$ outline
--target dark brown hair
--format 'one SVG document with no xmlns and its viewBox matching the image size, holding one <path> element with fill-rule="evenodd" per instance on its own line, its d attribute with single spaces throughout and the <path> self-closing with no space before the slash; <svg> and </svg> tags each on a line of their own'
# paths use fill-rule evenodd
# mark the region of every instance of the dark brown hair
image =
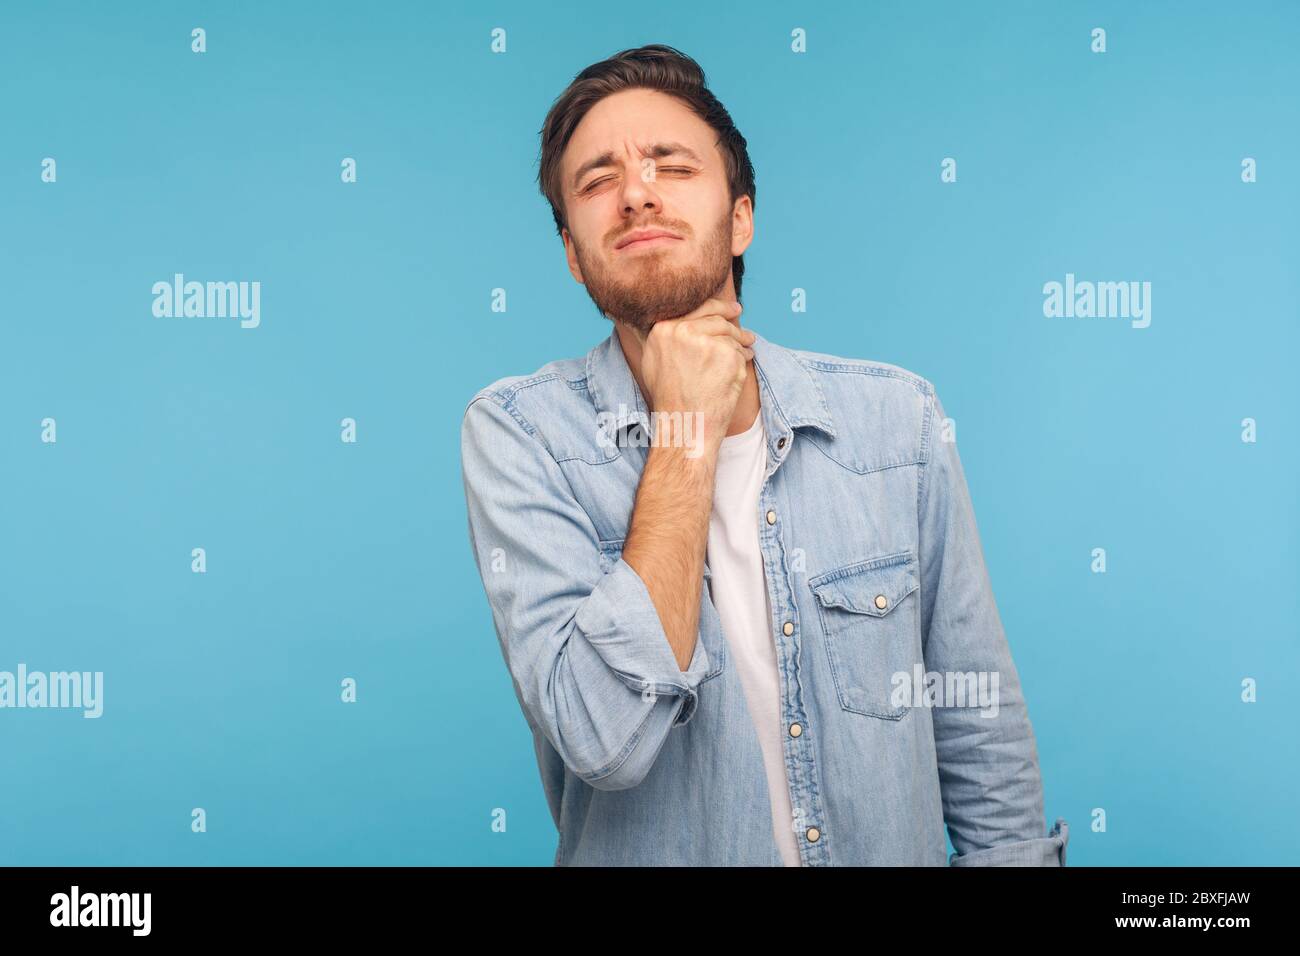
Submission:
<svg viewBox="0 0 1300 956">
<path fill-rule="evenodd" d="M 753 205 L 755 197 L 755 179 L 745 140 L 733 122 L 727 110 L 707 87 L 705 74 L 696 61 L 670 46 L 655 44 L 622 51 L 581 71 L 551 106 L 540 132 L 541 148 L 538 185 L 551 207 L 558 235 L 567 225 L 564 212 L 563 185 L 560 180 L 561 157 L 580 121 L 598 101 L 614 93 L 633 88 L 652 89 L 677 97 L 719 134 L 717 143 L 725 160 L 731 203 L 748 194 Z M 733 256 L 732 274 L 738 301 L 744 269 L 743 256 Z"/>
</svg>

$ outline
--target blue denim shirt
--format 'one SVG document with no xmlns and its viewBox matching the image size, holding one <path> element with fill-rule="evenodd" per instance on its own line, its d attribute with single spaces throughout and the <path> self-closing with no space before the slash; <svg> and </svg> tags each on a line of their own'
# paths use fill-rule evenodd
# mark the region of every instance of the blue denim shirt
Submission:
<svg viewBox="0 0 1300 956">
<path fill-rule="evenodd" d="M 758 336 L 753 346 L 769 459 L 758 505 L 760 540 L 779 675 L 785 768 L 802 865 L 1064 865 L 1069 826 L 1061 818 L 1047 835 L 1036 743 L 991 588 L 963 470 L 932 383 L 898 366 L 784 348 Z M 647 452 L 649 411 L 614 332 L 583 358 L 551 362 L 530 375 L 505 377 L 476 393 L 463 414 L 461 451 L 470 538 L 507 668 L 532 735 L 544 791 L 560 835 L 555 865 L 780 865 L 759 743 L 710 593 L 710 570 L 705 568 L 696 647 L 687 671 L 679 668 L 645 584 L 621 554 Z M 956 852 L 948 859 L 944 825 Z"/>
</svg>

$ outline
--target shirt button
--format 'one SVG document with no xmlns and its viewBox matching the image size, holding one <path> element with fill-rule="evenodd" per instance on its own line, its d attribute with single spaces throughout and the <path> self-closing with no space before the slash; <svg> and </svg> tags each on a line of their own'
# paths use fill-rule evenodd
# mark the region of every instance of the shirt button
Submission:
<svg viewBox="0 0 1300 956">
<path fill-rule="evenodd" d="M 787 637 L 793 633 L 794 627 L 792 622 L 786 621 L 783 626 L 783 632 Z"/>
<path fill-rule="evenodd" d="M 800 723 L 794 723 L 790 725 L 789 732 L 791 737 L 800 737 L 802 730 Z"/>
<path fill-rule="evenodd" d="M 780 437 L 777 444 L 778 449 L 784 448 L 786 441 L 786 437 Z"/>
<path fill-rule="evenodd" d="M 766 520 L 769 525 L 775 524 L 776 520 L 776 513 L 773 509 L 766 512 Z"/>
<path fill-rule="evenodd" d="M 815 827 L 811 827 L 806 830 L 806 836 L 809 842 L 816 842 L 820 836 L 820 831 Z"/>
<path fill-rule="evenodd" d="M 875 606 L 879 609 L 884 609 L 888 603 L 887 598 L 883 595 L 877 595 L 874 600 Z"/>
</svg>

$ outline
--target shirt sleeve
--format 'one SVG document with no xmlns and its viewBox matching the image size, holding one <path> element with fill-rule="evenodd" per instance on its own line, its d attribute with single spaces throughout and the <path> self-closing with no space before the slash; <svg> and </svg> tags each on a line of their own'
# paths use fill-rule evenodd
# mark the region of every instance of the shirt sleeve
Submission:
<svg viewBox="0 0 1300 956">
<path fill-rule="evenodd" d="M 493 393 L 480 394 L 469 403 L 462 422 L 461 453 L 470 542 L 488 600 L 501 649 L 528 723 L 541 731 L 573 773 L 596 788 L 614 790 L 636 786 L 651 769 L 671 730 L 688 722 L 696 711 L 698 686 L 709 667 L 707 653 L 698 639 L 688 670 L 682 673 L 644 581 L 620 556 L 606 572 L 601 568 L 597 530 L 575 496 L 560 466 L 530 424 L 508 402 Z"/>
<path fill-rule="evenodd" d="M 936 706 L 931 709 L 945 822 L 955 852 L 948 862 L 954 866 L 1063 866 L 1069 826 L 1063 819 L 1045 836 L 1043 793 L 1035 740 L 1018 678 L 994 599 L 966 481 L 956 445 L 944 427 L 945 412 L 936 392 L 929 392 L 923 436 L 927 448 L 918 491 L 923 651 L 927 671 L 945 675 L 983 675 L 989 695 L 976 706 Z"/>
</svg>

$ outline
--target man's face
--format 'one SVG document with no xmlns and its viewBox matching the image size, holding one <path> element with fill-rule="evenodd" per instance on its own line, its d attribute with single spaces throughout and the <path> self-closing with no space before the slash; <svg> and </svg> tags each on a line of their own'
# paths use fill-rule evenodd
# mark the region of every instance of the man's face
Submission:
<svg viewBox="0 0 1300 956">
<path fill-rule="evenodd" d="M 568 228 L 563 233 L 570 270 L 604 315 L 628 324 L 643 338 L 657 321 L 690 313 L 712 295 L 735 299 L 731 258 L 744 252 L 752 237 L 752 208 L 748 195 L 731 203 L 725 167 L 714 131 L 677 98 L 653 90 L 633 89 L 605 97 L 586 114 L 572 136 L 561 162 L 562 187 Z M 667 231 L 677 238 L 657 238 L 620 245 L 637 232 L 656 229 Z"/>
</svg>

